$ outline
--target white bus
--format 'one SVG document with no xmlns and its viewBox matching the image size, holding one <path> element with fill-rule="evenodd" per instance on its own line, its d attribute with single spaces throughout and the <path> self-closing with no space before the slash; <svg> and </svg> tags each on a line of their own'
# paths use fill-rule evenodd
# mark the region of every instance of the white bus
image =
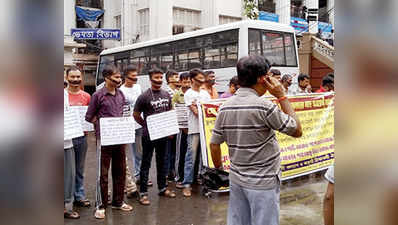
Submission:
<svg viewBox="0 0 398 225">
<path fill-rule="evenodd" d="M 138 82 L 144 90 L 150 87 L 149 77 L 147 73 L 149 69 L 155 66 L 160 68 L 165 72 L 169 69 L 173 69 L 179 72 L 188 71 L 193 68 L 200 68 L 205 71 L 210 70 L 214 71 L 216 75 L 216 88 L 218 92 L 223 92 L 227 90 L 230 78 L 236 75 L 236 64 L 238 59 L 244 56 L 255 54 L 260 54 L 267 58 L 272 64 L 272 68 L 279 69 L 282 75 L 287 74 L 295 75 L 299 73 L 298 53 L 294 29 L 288 25 L 273 22 L 254 20 L 245 20 L 239 22 L 221 25 L 194 31 L 125 46 L 105 50 L 101 52 L 97 68 L 96 83 L 97 89 L 103 86 L 104 80 L 102 73 L 104 65 L 108 63 L 113 63 L 122 71 L 127 65 L 132 64 L 138 68 Z"/>
</svg>

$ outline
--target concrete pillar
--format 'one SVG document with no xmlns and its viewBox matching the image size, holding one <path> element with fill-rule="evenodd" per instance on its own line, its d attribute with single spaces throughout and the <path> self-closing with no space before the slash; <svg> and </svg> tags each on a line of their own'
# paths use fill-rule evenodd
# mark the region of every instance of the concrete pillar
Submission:
<svg viewBox="0 0 398 225">
<path fill-rule="evenodd" d="M 314 8 L 319 9 L 319 0 L 305 0 L 305 5 L 308 9 L 312 9 Z M 315 34 L 318 32 L 318 22 L 316 21 L 310 21 L 309 24 L 309 32 Z M 319 20 L 319 15 L 318 18 Z"/>
<path fill-rule="evenodd" d="M 275 7 L 276 9 L 276 14 L 280 15 L 279 16 L 279 22 L 281 23 L 290 25 L 291 11 L 291 2 L 290 0 L 286 1 L 287 0 L 277 0 L 275 1 L 276 5 Z"/>
<path fill-rule="evenodd" d="M 327 3 L 327 11 L 329 14 L 329 23 L 332 24 L 332 25 L 334 29 L 334 24 L 335 10 L 336 12 L 335 7 L 335 0 L 328 0 Z"/>
<path fill-rule="evenodd" d="M 202 28 L 205 28 L 213 26 L 219 25 L 219 7 L 220 7 L 218 1 L 214 0 L 201 0 L 201 6 L 202 10 L 201 14 Z"/>
<path fill-rule="evenodd" d="M 75 0 L 64 0 L 64 36 L 70 36 L 72 27 L 73 28 L 76 28 L 76 23 L 75 4 Z"/>
<path fill-rule="evenodd" d="M 167 36 L 172 35 L 173 17 L 173 1 L 171 0 L 150 0 L 149 3 L 149 24 L 150 28 L 149 35 L 149 39 L 153 39 Z"/>
</svg>

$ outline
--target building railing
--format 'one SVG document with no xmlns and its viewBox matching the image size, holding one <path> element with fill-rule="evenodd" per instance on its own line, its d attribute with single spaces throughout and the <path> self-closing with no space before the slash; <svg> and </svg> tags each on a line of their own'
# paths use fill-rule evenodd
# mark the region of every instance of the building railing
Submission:
<svg viewBox="0 0 398 225">
<path fill-rule="evenodd" d="M 312 49 L 321 55 L 327 58 L 333 62 L 334 62 L 335 51 L 334 47 L 328 44 L 327 42 L 315 37 L 316 36 L 312 36 Z"/>
</svg>

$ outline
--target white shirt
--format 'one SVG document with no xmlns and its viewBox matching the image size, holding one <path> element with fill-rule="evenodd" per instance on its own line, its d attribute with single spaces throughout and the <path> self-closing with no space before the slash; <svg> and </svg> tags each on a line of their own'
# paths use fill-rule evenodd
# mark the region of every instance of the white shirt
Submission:
<svg viewBox="0 0 398 225">
<path fill-rule="evenodd" d="M 138 97 L 142 94 L 142 90 L 140 85 L 138 84 L 134 84 L 132 88 L 127 87 L 123 84 L 119 89 L 121 90 L 124 95 L 126 100 L 128 103 L 130 107 L 130 112 L 132 117 L 133 116 L 133 112 L 136 101 Z M 135 122 L 135 128 L 138 129 L 142 127 L 142 126 Z"/>
<path fill-rule="evenodd" d="M 211 98 L 208 92 L 204 90 L 200 89 L 200 92 L 195 91 L 191 88 L 192 89 L 187 90 L 185 94 L 184 95 L 184 99 L 186 106 L 190 106 L 196 99 L 197 104 L 198 103 L 205 101 L 212 99 Z M 188 134 L 195 134 L 199 133 L 199 121 L 198 117 L 194 115 L 194 113 L 190 110 L 189 109 L 188 130 Z"/>
<path fill-rule="evenodd" d="M 69 98 L 68 93 L 64 88 L 64 110 L 69 107 Z M 67 140 L 64 140 L 64 149 L 68 149 L 73 147 L 73 143 L 71 139 Z"/>
</svg>

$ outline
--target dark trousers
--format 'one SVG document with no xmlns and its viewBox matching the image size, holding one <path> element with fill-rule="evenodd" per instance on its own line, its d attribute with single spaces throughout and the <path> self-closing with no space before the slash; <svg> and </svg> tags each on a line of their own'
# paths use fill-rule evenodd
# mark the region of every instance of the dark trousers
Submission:
<svg viewBox="0 0 398 225">
<path fill-rule="evenodd" d="M 187 140 L 188 134 L 183 132 L 181 132 L 180 146 L 178 166 L 178 181 L 181 182 L 184 180 L 184 174 L 185 156 L 187 151 L 188 145 Z"/>
<path fill-rule="evenodd" d="M 175 135 L 174 134 L 173 139 L 168 139 L 167 142 L 166 162 L 166 175 L 167 175 L 169 179 L 173 179 L 175 176 L 175 168 L 176 150 L 176 143 L 177 135 Z"/>
<path fill-rule="evenodd" d="M 101 165 L 100 184 L 101 190 L 102 206 L 99 208 L 106 208 L 108 201 L 108 173 L 111 161 L 112 163 L 112 178 L 113 190 L 112 205 L 117 206 L 121 206 L 123 202 L 124 195 L 124 191 L 126 172 L 126 164 L 125 145 L 114 145 L 110 146 L 101 146 Z"/>
<path fill-rule="evenodd" d="M 142 142 L 143 152 L 141 165 L 140 178 L 141 179 L 140 190 L 141 195 L 147 195 L 147 186 L 153 153 L 155 148 L 156 154 L 156 159 L 157 179 L 157 183 L 159 191 L 161 192 L 165 191 L 166 187 L 166 159 L 167 137 L 152 141 L 150 140 L 149 136 L 145 135 L 142 138 Z"/>
</svg>

